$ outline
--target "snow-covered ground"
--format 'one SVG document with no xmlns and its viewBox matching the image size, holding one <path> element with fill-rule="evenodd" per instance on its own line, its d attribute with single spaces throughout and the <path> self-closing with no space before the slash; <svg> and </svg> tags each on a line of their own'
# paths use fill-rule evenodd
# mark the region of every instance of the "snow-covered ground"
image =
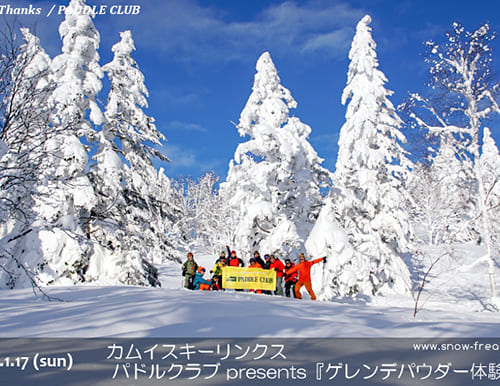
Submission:
<svg viewBox="0 0 500 386">
<path fill-rule="evenodd" d="M 423 297 L 425 305 L 414 319 L 413 314 L 414 301 L 409 297 L 381 297 L 369 299 L 349 299 L 326 302 L 293 299 L 247 293 L 190 291 L 183 289 L 179 264 L 171 263 L 161 266 L 161 288 L 86 285 L 67 287 L 49 287 L 46 292 L 64 302 L 36 299 L 30 289 L 0 291 L 0 337 L 270 337 L 500 337 L 500 313 L 493 311 L 488 301 L 489 292 L 486 263 L 473 264 L 481 255 L 481 251 L 473 245 L 459 248 L 456 259 L 443 259 L 433 271 L 437 276 L 431 280 Z M 210 270 L 215 258 L 196 254 L 195 259 Z"/>
</svg>

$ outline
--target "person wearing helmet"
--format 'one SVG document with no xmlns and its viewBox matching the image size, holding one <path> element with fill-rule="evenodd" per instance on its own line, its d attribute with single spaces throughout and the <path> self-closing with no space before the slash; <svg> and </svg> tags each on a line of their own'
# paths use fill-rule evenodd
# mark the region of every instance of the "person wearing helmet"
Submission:
<svg viewBox="0 0 500 386">
<path fill-rule="evenodd" d="M 326 257 L 319 258 L 311 261 L 307 261 L 303 252 L 299 257 L 299 263 L 294 267 L 288 270 L 287 277 L 291 277 L 292 273 L 298 272 L 299 276 L 298 280 L 295 286 L 295 290 L 294 290 L 296 298 L 301 299 L 302 297 L 300 293 L 301 286 L 305 286 L 312 300 L 316 300 L 316 296 L 312 288 L 311 278 L 310 273 L 312 265 L 322 261 L 326 261 Z"/>
<path fill-rule="evenodd" d="M 205 272 L 206 271 L 204 267 L 199 267 L 195 275 L 193 280 L 194 290 L 206 290 L 206 291 L 210 290 L 210 281 L 207 280 L 203 278 L 203 276 Z"/>
<path fill-rule="evenodd" d="M 195 262 L 194 257 L 192 252 L 187 253 L 187 261 L 183 264 L 182 269 L 182 274 L 185 278 L 185 288 L 192 289 L 192 284 L 194 277 L 195 273 L 196 273 L 198 268 L 198 264 Z"/>
<path fill-rule="evenodd" d="M 214 267 L 215 269 L 215 265 L 221 261 L 221 259 L 223 259 L 227 261 L 226 255 L 224 251 L 221 251 L 219 257 L 215 260 Z"/>
<path fill-rule="evenodd" d="M 270 257 L 271 259 L 271 255 L 267 254 L 265 254 L 264 257 L 264 264 L 262 266 L 263 269 L 270 269 L 271 262 Z"/>
</svg>

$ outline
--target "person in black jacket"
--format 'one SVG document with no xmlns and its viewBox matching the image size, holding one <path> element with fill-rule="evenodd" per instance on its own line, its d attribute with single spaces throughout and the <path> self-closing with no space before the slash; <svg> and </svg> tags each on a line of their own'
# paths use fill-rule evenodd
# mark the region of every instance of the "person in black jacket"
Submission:
<svg viewBox="0 0 500 386">
<path fill-rule="evenodd" d="M 256 261 L 256 263 L 258 263 L 262 268 L 265 264 L 265 263 L 263 259 L 261 257 L 258 251 L 256 251 L 258 250 L 254 251 L 254 257 Z"/>
<path fill-rule="evenodd" d="M 263 265 L 262 263 L 262 268 L 265 269 L 269 270 L 270 269 L 271 261 L 271 256 L 268 254 L 264 255 L 264 257 L 265 260 Z M 267 290 L 263 290 L 263 293 L 267 295 L 272 295 L 272 291 Z"/>
<path fill-rule="evenodd" d="M 262 266 L 263 269 L 270 269 L 271 262 L 270 260 L 270 256 L 271 255 L 267 254 L 265 255 L 264 256 L 265 261 L 264 264 Z"/>
</svg>

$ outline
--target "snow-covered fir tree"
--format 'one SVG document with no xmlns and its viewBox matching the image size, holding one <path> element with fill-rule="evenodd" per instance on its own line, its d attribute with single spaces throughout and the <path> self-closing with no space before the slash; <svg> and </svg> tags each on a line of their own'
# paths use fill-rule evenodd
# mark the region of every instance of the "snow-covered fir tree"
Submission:
<svg viewBox="0 0 500 386">
<path fill-rule="evenodd" d="M 159 175 L 152 163 L 152 157 L 162 155 L 151 146 L 158 144 L 163 137 L 156 129 L 153 118 L 147 116 L 143 110 L 147 105 L 148 92 L 144 84 L 144 77 L 131 55 L 135 48 L 133 39 L 130 31 L 121 32 L 121 40 L 112 47 L 114 59 L 103 67 L 111 83 L 105 114 L 105 120 L 98 138 L 99 148 L 94 158 L 96 162 L 92 169 L 91 178 L 97 194 L 98 202 L 92 211 L 90 228 L 92 237 L 107 253 L 105 258 L 108 262 L 112 261 L 120 273 L 119 281 L 128 284 L 158 284 L 155 270 L 151 263 L 154 257 L 159 261 L 172 256 L 173 252 L 170 243 L 166 238 L 164 224 L 169 206 L 165 193 L 170 192 L 170 184 L 163 172 Z M 92 266 L 89 275 L 96 279 L 100 274 L 99 270 Z M 113 277 L 115 271 L 111 270 L 107 273 Z"/>
<path fill-rule="evenodd" d="M 62 53 L 51 60 L 41 47 L 37 38 L 23 28 L 26 42 L 19 50 L 12 37 L 10 46 L 2 47 L 9 56 L 2 55 L 1 64 L 10 79 L 0 82 L 2 118 L 0 176 L 3 182 L 0 200 L 0 252 L 1 284 L 9 287 L 99 280 L 114 283 L 158 285 L 157 271 L 153 264 L 169 259 L 180 260 L 171 240 L 182 213 L 173 200 L 177 191 L 162 169 L 158 171 L 151 162 L 154 157 L 169 160 L 155 148 L 163 137 L 156 129 L 153 119 L 145 114 L 148 93 L 144 83 L 144 77 L 130 53 L 135 49 L 130 31 L 123 32 L 121 41 L 113 47 L 114 59 L 104 67 L 110 81 L 110 89 L 105 114 L 100 111 L 96 101 L 102 86 L 103 69 L 99 65 L 99 34 L 92 21 L 92 13 L 83 0 L 71 0 L 59 29 L 62 42 Z M 89 163 L 88 152 L 92 145 L 98 145 L 93 161 Z"/>
<path fill-rule="evenodd" d="M 85 4 L 83 0 L 72 0 L 66 9 L 64 21 L 59 25 L 59 32 L 62 39 L 62 53 L 52 60 L 50 68 L 50 80 L 55 85 L 47 104 L 51 109 L 51 127 L 55 130 L 55 134 L 45 142 L 45 149 L 48 159 L 47 169 L 51 176 L 41 183 L 39 187 L 41 194 L 37 204 L 40 214 L 46 221 L 48 234 L 43 237 L 42 249 L 44 249 L 44 272 L 38 276 L 46 283 L 66 277 L 72 282 L 83 281 L 90 257 L 93 252 L 91 244 L 88 240 L 88 222 L 89 214 L 96 201 L 93 189 L 86 174 L 88 158 L 87 150 L 80 139 L 84 136 L 89 140 L 96 138 L 93 124 L 100 125 L 104 119 L 95 99 L 102 86 L 101 81 L 103 74 L 98 63 L 99 59 L 98 50 L 100 37 L 90 15 L 81 11 Z"/>
<path fill-rule="evenodd" d="M 59 25 L 59 33 L 63 42 L 62 53 L 53 59 L 51 69 L 52 78 L 56 84 L 51 101 L 54 105 L 56 112 L 54 119 L 54 124 L 62 128 L 67 132 L 75 132 L 80 136 L 85 135 L 92 139 L 95 133 L 90 122 L 99 125 L 103 122 L 103 115 L 96 102 L 96 96 L 102 88 L 101 78 L 103 77 L 103 72 L 99 64 L 99 55 L 97 51 L 100 43 L 100 35 L 93 22 L 91 14 L 81 11 L 86 7 L 85 0 L 71 0 L 65 11 L 65 20 Z M 86 119 L 88 109 L 90 121 Z"/>
<path fill-rule="evenodd" d="M 402 254 L 408 251 L 411 234 L 409 221 L 405 206 L 405 194 L 402 180 L 407 164 L 405 153 L 400 144 L 406 140 L 399 129 L 401 121 L 389 99 L 392 92 L 385 88 L 386 77 L 378 68 L 375 43 L 372 38 L 370 25 L 371 19 L 367 14 L 358 24 L 349 55 L 350 62 L 347 83 L 342 96 L 342 103 L 347 104 L 346 121 L 340 132 L 338 157 L 333 180 L 334 186 L 327 199 L 331 203 L 323 208 L 326 212 L 322 217 L 324 222 L 338 223 L 347 234 L 354 251 L 341 245 L 331 245 L 326 240 L 322 251 L 329 256 L 325 276 L 325 294 L 347 295 L 359 292 L 364 294 L 407 293 L 411 287 L 409 271 L 402 258 Z M 339 256 L 338 250 L 350 251 Z M 322 253 L 318 250 L 311 252 Z"/>
<path fill-rule="evenodd" d="M 289 90 L 282 86 L 276 69 L 269 53 L 265 51 L 257 61 L 253 90 L 241 114 L 237 128 L 240 135 L 251 137 L 248 141 L 238 145 L 225 182 L 221 186 L 221 193 L 232 209 L 229 214 L 237 225 L 231 243 L 240 251 L 240 255 L 248 257 L 254 249 L 282 256 L 300 250 L 313 225 L 322 203 L 320 187 L 329 183 L 329 173 L 319 165 L 322 161 L 307 140 L 312 129 L 295 117 L 290 117 L 289 111 L 297 105 Z"/>
</svg>

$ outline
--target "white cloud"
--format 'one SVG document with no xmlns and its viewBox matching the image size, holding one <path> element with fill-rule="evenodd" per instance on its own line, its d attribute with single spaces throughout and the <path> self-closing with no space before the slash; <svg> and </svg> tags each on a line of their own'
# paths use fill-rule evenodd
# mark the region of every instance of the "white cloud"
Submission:
<svg viewBox="0 0 500 386">
<path fill-rule="evenodd" d="M 198 107 L 204 105 L 204 99 L 209 94 L 209 90 L 205 88 L 199 88 L 195 90 L 186 89 L 185 84 L 181 87 L 177 86 L 166 88 L 152 88 L 150 92 L 150 98 L 158 103 L 162 103 L 177 107 L 194 106 Z"/>
<path fill-rule="evenodd" d="M 329 33 L 321 34 L 315 36 L 311 38 L 305 42 L 302 48 L 302 53 L 307 53 L 322 52 L 326 53 L 331 52 L 335 52 L 335 50 L 346 45 L 346 42 L 349 42 L 352 38 L 352 30 L 349 28 L 344 28 Z"/>
<path fill-rule="evenodd" d="M 163 165 L 166 172 L 167 176 L 172 177 L 179 173 L 186 175 L 201 176 L 205 171 L 216 170 L 219 172 L 223 169 L 224 161 L 219 159 L 207 160 L 200 160 L 197 155 L 199 151 L 195 149 L 192 149 L 175 145 L 166 144 L 161 147 L 157 148 L 160 151 L 170 159 L 171 163 Z"/>
<path fill-rule="evenodd" d="M 177 120 L 169 121 L 166 125 L 167 130 L 177 130 L 181 131 L 200 132 L 208 132 L 208 129 L 207 129 L 199 124 L 193 123 L 182 122 Z"/>
<path fill-rule="evenodd" d="M 266 50 L 286 55 L 308 55 L 317 53 L 335 57 L 345 57 L 354 32 L 355 24 L 365 13 L 345 2 L 320 0 L 299 1 L 285 1 L 265 7 L 256 15 L 243 20 L 240 15 L 232 15 L 215 1 L 209 7 L 203 1 L 189 0 L 149 0 L 141 3 L 141 13 L 135 16 L 96 16 L 94 22 L 100 31 L 102 39 L 114 42 L 119 39 L 118 30 L 131 29 L 137 46 L 150 52 L 154 50 L 163 56 L 168 55 L 168 61 L 178 61 L 192 64 L 218 63 L 236 60 L 247 60 Z M 60 50 L 60 42 L 54 32 L 62 19 L 63 15 L 51 15 L 49 24 L 45 22 L 46 18 L 40 17 L 38 32 L 48 49 L 53 54 Z M 39 2 L 45 14 L 50 8 L 51 3 L 44 0 Z M 27 0 L 16 0 L 16 4 L 23 5 L 28 4 Z M 105 4 L 113 4 L 112 0 L 101 0 Z"/>
<path fill-rule="evenodd" d="M 236 60 L 247 60 L 249 55 L 254 58 L 256 52 L 268 50 L 282 54 L 308 54 L 319 53 L 323 55 L 345 57 L 357 22 L 365 13 L 345 3 L 321 1 L 296 2 L 288 1 L 265 8 L 253 19 L 232 21 L 230 16 L 213 7 L 208 7 L 192 0 L 170 0 L 153 5 L 145 2 L 141 9 L 141 15 L 135 18 L 133 33 L 141 43 L 170 56 L 169 60 L 177 60 L 192 63 L 218 62 Z"/>
<path fill-rule="evenodd" d="M 197 161 L 195 153 L 191 150 L 181 147 L 174 145 L 164 144 L 159 150 L 168 157 L 171 161 L 171 167 L 168 167 L 168 169 L 174 169 L 191 168 L 200 163 Z"/>
</svg>

